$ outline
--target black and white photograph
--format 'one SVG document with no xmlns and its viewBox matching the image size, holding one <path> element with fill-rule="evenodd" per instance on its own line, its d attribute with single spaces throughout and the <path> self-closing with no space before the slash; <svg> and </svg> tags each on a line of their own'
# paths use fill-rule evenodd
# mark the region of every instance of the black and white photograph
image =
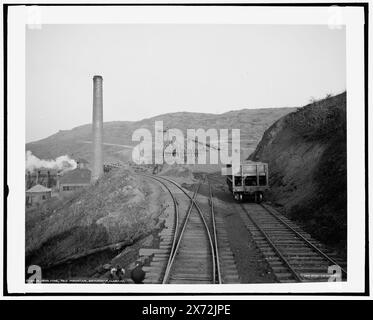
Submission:
<svg viewBox="0 0 373 320">
<path fill-rule="evenodd" d="M 8 157 L 7 260 L 8 290 L 17 292 L 86 292 L 147 293 L 174 292 L 267 293 L 364 292 L 366 247 L 365 137 L 364 56 L 364 8 L 344 6 L 259 7 L 243 6 L 222 7 L 134 6 L 32 6 L 8 7 Z"/>
</svg>

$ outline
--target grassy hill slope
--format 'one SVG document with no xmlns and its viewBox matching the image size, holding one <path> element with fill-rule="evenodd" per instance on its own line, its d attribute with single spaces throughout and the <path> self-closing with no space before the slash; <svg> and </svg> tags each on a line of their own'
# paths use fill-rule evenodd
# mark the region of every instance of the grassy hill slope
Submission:
<svg viewBox="0 0 373 320">
<path fill-rule="evenodd" d="M 200 128 L 205 129 L 213 128 L 220 129 L 241 129 L 241 146 L 244 157 L 247 157 L 255 148 L 265 130 L 278 119 L 286 114 L 295 110 L 294 108 L 275 108 L 271 109 L 245 109 L 237 111 L 233 111 L 217 115 L 213 114 L 181 112 L 161 115 L 135 122 L 118 121 L 104 123 L 104 143 L 135 146 L 138 142 L 132 142 L 132 135 L 135 130 L 141 128 L 148 128 L 154 136 L 154 122 L 163 120 L 164 129 L 177 128 L 183 131 L 186 136 L 186 129 L 196 129 Z M 82 157 L 91 162 L 91 153 L 92 148 L 91 144 L 84 143 L 84 141 L 91 141 L 91 124 L 77 127 L 71 130 L 60 131 L 53 135 L 41 140 L 26 144 L 26 149 L 31 151 L 35 155 L 41 159 L 53 159 L 58 156 L 67 154 L 74 158 Z M 131 150 L 117 146 L 112 146 L 104 145 L 104 161 L 110 162 L 115 161 L 128 161 L 131 157 Z"/>
</svg>

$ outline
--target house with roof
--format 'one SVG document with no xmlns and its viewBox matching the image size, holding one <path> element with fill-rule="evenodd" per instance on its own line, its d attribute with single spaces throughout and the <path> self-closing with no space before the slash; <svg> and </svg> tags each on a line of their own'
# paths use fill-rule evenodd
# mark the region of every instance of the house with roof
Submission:
<svg viewBox="0 0 373 320">
<path fill-rule="evenodd" d="M 76 162 L 77 162 L 77 168 L 84 169 L 88 169 L 88 162 L 87 160 L 83 158 L 79 158 Z"/>
<path fill-rule="evenodd" d="M 25 191 L 27 192 L 26 193 L 26 205 L 30 206 L 39 204 L 51 198 L 51 189 L 43 186 L 39 184 L 38 184 Z"/>
<path fill-rule="evenodd" d="M 84 159 L 77 159 L 77 167 L 76 169 L 65 172 L 59 179 L 58 187 L 60 192 L 67 193 L 73 192 L 82 188 L 89 186 L 91 181 L 91 171 L 87 167 L 88 162 Z"/>
</svg>

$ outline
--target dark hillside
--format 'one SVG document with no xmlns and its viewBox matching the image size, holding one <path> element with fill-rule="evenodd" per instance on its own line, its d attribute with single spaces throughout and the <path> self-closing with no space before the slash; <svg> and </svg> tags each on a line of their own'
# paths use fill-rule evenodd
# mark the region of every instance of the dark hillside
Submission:
<svg viewBox="0 0 373 320">
<path fill-rule="evenodd" d="M 285 211 L 290 217 L 303 223 L 310 233 L 326 243 L 342 248 L 346 248 L 347 226 L 347 184 L 346 151 L 346 92 L 313 103 L 283 117 L 271 126 L 264 134 L 254 153 L 250 156 L 250 160 L 259 160 L 269 163 L 271 192 L 269 196 L 275 202 L 283 206 Z"/>
</svg>

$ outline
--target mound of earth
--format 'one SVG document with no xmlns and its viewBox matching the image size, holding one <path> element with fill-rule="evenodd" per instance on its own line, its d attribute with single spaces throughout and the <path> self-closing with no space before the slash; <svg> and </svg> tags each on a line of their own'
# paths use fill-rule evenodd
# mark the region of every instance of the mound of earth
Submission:
<svg viewBox="0 0 373 320">
<path fill-rule="evenodd" d="M 41 266 L 50 265 L 72 256 L 87 253 L 95 249 L 123 242 L 129 244 L 152 231 L 157 222 L 157 218 L 161 211 L 160 206 L 160 190 L 156 185 L 141 177 L 136 175 L 125 169 L 118 169 L 106 174 L 99 182 L 67 198 L 53 198 L 46 202 L 40 207 L 26 212 L 26 258 L 29 264 L 37 264 Z"/>
<path fill-rule="evenodd" d="M 160 176 L 166 176 L 174 179 L 183 183 L 192 184 L 196 182 L 193 173 L 187 165 L 175 165 L 177 164 L 169 166 L 168 165 L 164 165 L 162 169 L 159 173 Z"/>
<path fill-rule="evenodd" d="M 272 125 L 264 134 L 254 153 L 249 158 L 250 160 L 267 162 L 269 166 L 271 191 L 269 198 L 283 207 L 285 212 L 292 218 L 301 222 L 310 233 L 324 242 L 342 248 L 346 248 L 347 229 L 347 186 L 346 151 L 346 92 L 313 103 L 283 117 Z"/>
</svg>

